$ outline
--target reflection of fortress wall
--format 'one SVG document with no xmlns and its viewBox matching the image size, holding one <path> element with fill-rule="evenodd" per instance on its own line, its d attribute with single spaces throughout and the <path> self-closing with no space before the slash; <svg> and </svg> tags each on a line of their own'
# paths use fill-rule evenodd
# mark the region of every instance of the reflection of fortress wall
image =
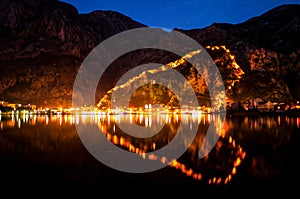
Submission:
<svg viewBox="0 0 300 199">
<path fill-rule="evenodd" d="M 199 124 L 203 122 L 209 118 L 200 118 L 201 121 L 197 120 L 193 121 L 194 120 L 191 116 L 185 115 L 184 117 L 179 119 L 175 117 L 166 124 L 168 128 L 163 130 L 165 133 L 157 135 L 155 140 L 153 137 L 142 140 L 137 139 L 139 138 L 130 137 L 117 129 L 113 120 L 100 122 L 99 127 L 105 134 L 108 140 L 126 150 L 141 156 L 142 158 L 154 161 L 158 161 L 180 171 L 184 174 L 196 180 L 203 181 L 209 184 L 225 184 L 229 183 L 237 172 L 237 167 L 239 167 L 246 154 L 238 143 L 230 136 L 228 137 L 223 129 L 216 129 L 221 136 L 220 139 L 216 144 L 212 151 L 204 158 L 199 158 L 198 154 L 204 139 L 208 126 L 204 125 L 199 126 L 197 135 L 191 145 L 187 146 L 188 150 L 187 153 L 177 160 L 169 160 L 166 156 L 159 157 L 148 152 L 154 151 L 159 149 L 170 142 L 178 130 L 178 125 L 175 125 L 174 121 L 179 121 L 188 126 L 195 122 Z M 218 127 L 222 121 L 217 117 L 214 121 L 214 126 Z M 188 122 L 184 121 L 189 118 L 192 120 Z M 185 139 L 183 136 L 183 143 L 185 143 Z"/>
</svg>

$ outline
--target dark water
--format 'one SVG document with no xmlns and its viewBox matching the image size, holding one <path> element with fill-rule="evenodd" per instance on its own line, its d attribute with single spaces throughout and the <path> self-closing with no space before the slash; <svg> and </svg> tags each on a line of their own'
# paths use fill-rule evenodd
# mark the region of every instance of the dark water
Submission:
<svg viewBox="0 0 300 199">
<path fill-rule="evenodd" d="M 1 192 L 10 194 L 10 196 L 19 195 L 33 197 L 51 197 L 90 196 L 119 195 L 126 197 L 142 197 L 149 196 L 158 197 L 162 194 L 169 196 L 177 196 L 181 194 L 192 197 L 196 194 L 221 194 L 225 196 L 241 196 L 267 194 L 284 194 L 288 195 L 297 193 L 299 185 L 300 163 L 298 163 L 300 142 L 300 118 L 280 116 L 246 117 L 227 117 L 222 128 L 222 121 L 218 115 L 207 115 L 203 114 L 194 116 L 188 115 L 141 116 L 132 115 L 111 116 L 79 115 L 56 115 L 50 116 L 22 115 L 18 116 L 0 115 L 0 168 Z M 102 132 L 107 139 L 101 142 L 111 142 L 127 153 L 136 153 L 136 155 L 149 161 L 162 161 L 164 157 L 154 157 L 147 154 L 162 148 L 170 143 L 177 133 L 186 129 L 197 131 L 196 137 L 181 136 L 182 146 L 188 149 L 176 160 L 167 160 L 163 168 L 155 171 L 132 173 L 121 171 L 101 162 L 89 152 L 83 144 L 74 125 L 84 126 L 96 125 Z M 122 123 L 128 126 L 133 123 L 149 128 L 154 128 L 162 121 L 166 122 L 160 132 L 148 138 L 141 138 L 130 135 L 121 130 L 117 124 Z M 207 156 L 199 158 L 199 151 L 211 123 L 219 137 L 217 142 Z M 113 155 L 115 151 L 105 151 Z M 178 146 L 172 146 L 176 151 Z M 191 145 L 187 144 L 192 139 Z"/>
</svg>

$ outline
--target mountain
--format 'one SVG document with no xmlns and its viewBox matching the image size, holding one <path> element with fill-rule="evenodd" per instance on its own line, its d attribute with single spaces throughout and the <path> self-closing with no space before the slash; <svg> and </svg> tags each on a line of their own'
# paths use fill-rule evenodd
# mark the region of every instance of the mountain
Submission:
<svg viewBox="0 0 300 199">
<path fill-rule="evenodd" d="M 295 100 L 300 98 L 300 88 L 298 84 L 300 77 L 300 61 L 299 57 L 300 51 L 300 39 L 298 35 L 300 34 L 300 4 L 292 4 L 288 5 L 281 5 L 261 15 L 239 24 L 233 24 L 215 23 L 210 26 L 203 29 L 183 30 L 178 30 L 190 36 L 203 45 L 226 45 L 236 57 L 237 62 L 245 73 L 244 77 L 235 89 L 238 91 L 236 98 L 240 100 L 251 97 L 260 97 L 266 100 L 276 101 L 281 100 Z"/>
<path fill-rule="evenodd" d="M 131 29 L 146 26 L 119 13 L 110 11 L 97 11 L 87 14 L 82 15 L 71 5 L 59 1 L 47 0 L 7 0 L 1 2 L 0 11 L 0 75 L 0 93 L 3 100 L 18 102 L 23 104 L 32 103 L 45 106 L 58 106 L 56 105 L 70 106 L 71 102 L 72 90 L 73 83 L 78 69 L 87 54 L 98 44 L 105 39 L 120 32 Z"/>
<path fill-rule="evenodd" d="M 120 13 L 112 11 L 96 11 L 86 14 L 80 14 L 72 5 L 58 1 L 48 0 L 2 0 L 0 6 L 0 100 L 16 102 L 24 104 L 30 103 L 42 106 L 62 106 L 67 107 L 71 106 L 72 90 L 77 71 L 84 59 L 94 47 L 107 38 L 123 31 L 146 26 Z M 300 98 L 300 86 L 297 82 L 300 78 L 300 64 L 299 60 L 300 48 L 299 36 L 300 30 L 300 5 L 296 4 L 278 6 L 260 16 L 258 16 L 239 24 L 224 24 L 216 23 L 206 28 L 187 30 L 175 29 L 193 38 L 206 48 L 219 68 L 229 66 L 238 65 L 244 73 L 234 85 L 230 86 L 230 97 L 234 102 L 251 98 L 261 97 L 266 100 L 279 101 L 285 101 L 296 100 Z M 116 80 L 130 68 L 143 63 L 159 61 L 164 64 L 174 61 L 178 56 L 164 53 L 158 50 L 145 51 L 141 50 L 131 55 L 122 56 L 121 61 L 112 64 L 116 67 L 104 75 L 105 83 L 96 97 L 100 100 L 105 92 L 113 87 Z M 197 75 L 187 75 L 188 79 L 196 87 L 200 85 Z M 227 70 L 221 70 L 225 82 L 231 82 Z M 211 46 L 219 46 L 220 51 L 216 52 L 212 50 Z M 199 95 L 208 95 L 202 88 L 198 88 L 200 90 Z M 234 55 L 234 60 L 228 59 Z M 123 63 L 129 63 L 125 67 Z"/>
</svg>

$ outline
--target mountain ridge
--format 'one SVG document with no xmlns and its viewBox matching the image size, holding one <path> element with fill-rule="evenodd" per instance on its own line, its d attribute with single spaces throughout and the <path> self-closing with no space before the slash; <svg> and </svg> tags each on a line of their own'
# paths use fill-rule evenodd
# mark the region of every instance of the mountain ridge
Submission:
<svg viewBox="0 0 300 199">
<path fill-rule="evenodd" d="M 18 102 L 23 104 L 34 103 L 43 106 L 56 106 L 61 105 L 67 107 L 71 105 L 72 87 L 77 71 L 86 55 L 98 44 L 111 36 L 126 30 L 148 26 L 133 20 L 120 13 L 112 11 L 94 11 L 90 13 L 80 14 L 74 6 L 60 1 L 38 0 L 23 1 L 5 0 L 0 4 L 0 26 L 1 30 L 0 37 L 0 88 L 1 100 Z M 299 38 L 295 36 L 300 34 L 300 15 L 300 4 L 279 6 L 261 15 L 238 24 L 223 24 L 215 23 L 205 28 L 188 30 L 174 29 L 191 37 L 197 41 L 203 46 L 225 45 L 232 52 L 245 75 L 240 84 L 235 85 L 235 93 L 232 98 L 233 101 L 259 97 L 269 100 L 295 101 L 300 98 L 300 88 L 295 81 L 300 79 L 300 70 L 299 57 L 300 51 Z M 150 56 L 142 52 L 138 57 L 124 58 L 138 64 Z M 123 74 L 129 68 L 123 68 L 119 63 L 118 71 L 114 71 L 117 76 Z M 173 60 L 162 55 L 152 55 L 167 62 Z M 272 31 L 266 35 L 264 34 L 269 27 L 280 31 Z M 285 19 L 281 21 L 273 21 L 272 15 L 278 15 L 278 19 Z M 261 87 L 261 92 L 256 92 L 257 87 Z M 113 85 L 109 84 L 105 87 L 108 89 Z M 256 85 L 254 89 L 250 89 L 252 85 Z M 292 12 L 288 10 L 296 10 Z"/>
</svg>

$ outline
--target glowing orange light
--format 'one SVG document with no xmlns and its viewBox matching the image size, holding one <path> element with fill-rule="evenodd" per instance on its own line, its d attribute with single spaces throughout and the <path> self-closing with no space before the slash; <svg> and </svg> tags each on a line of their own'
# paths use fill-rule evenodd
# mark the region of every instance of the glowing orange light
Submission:
<svg viewBox="0 0 300 199">
<path fill-rule="evenodd" d="M 222 182 L 222 178 L 220 177 L 218 178 L 216 183 L 219 184 Z"/>
<path fill-rule="evenodd" d="M 236 167 L 240 165 L 241 164 L 241 160 L 239 156 L 234 163 L 234 167 Z"/>
<path fill-rule="evenodd" d="M 156 148 L 156 144 L 154 142 L 152 145 L 152 149 L 155 150 Z"/>
<path fill-rule="evenodd" d="M 121 147 L 123 144 L 124 146 L 125 140 L 122 136 L 120 139 L 120 143 Z"/>
<path fill-rule="evenodd" d="M 131 152 L 135 151 L 135 147 L 131 144 L 129 146 L 129 151 Z"/>
<path fill-rule="evenodd" d="M 161 158 L 161 162 L 164 164 L 167 162 L 167 158 L 164 156 Z"/>
<path fill-rule="evenodd" d="M 113 141 L 111 141 L 115 144 L 119 144 L 119 140 L 117 136 L 115 134 L 113 137 Z"/>
<path fill-rule="evenodd" d="M 157 156 L 153 154 L 149 154 L 148 157 L 149 160 L 157 160 Z"/>
<path fill-rule="evenodd" d="M 232 137 L 230 135 L 229 139 L 229 143 L 232 143 Z"/>
<path fill-rule="evenodd" d="M 236 174 L 236 167 L 233 167 L 231 174 Z"/>
</svg>

